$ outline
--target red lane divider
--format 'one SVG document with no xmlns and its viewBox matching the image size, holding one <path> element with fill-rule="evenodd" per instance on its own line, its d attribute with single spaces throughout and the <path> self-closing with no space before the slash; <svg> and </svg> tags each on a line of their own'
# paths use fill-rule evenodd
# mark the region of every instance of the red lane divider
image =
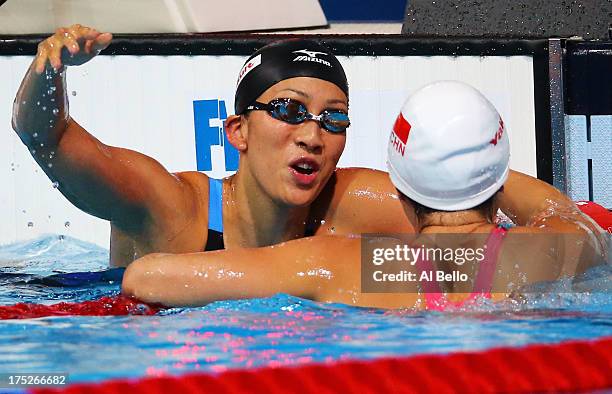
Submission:
<svg viewBox="0 0 612 394">
<path fill-rule="evenodd" d="M 0 320 L 11 319 L 22 319 L 52 316 L 77 315 L 86 316 L 134 315 L 152 315 L 156 313 L 161 309 L 159 306 L 146 304 L 134 299 L 120 295 L 112 297 L 102 297 L 96 300 L 80 302 L 61 302 L 56 304 L 48 305 L 24 303 L 13 304 L 13 305 L 0 306 Z"/>
<path fill-rule="evenodd" d="M 98 394 L 201 393 L 345 393 L 349 392 L 370 393 L 520 393 L 569 391 L 574 392 L 612 388 L 612 336 L 594 341 L 575 341 L 552 345 L 533 345 L 521 348 L 501 348 L 480 352 L 465 352 L 446 355 L 424 355 L 405 358 L 382 359 L 371 361 L 351 361 L 328 365 L 315 364 L 298 367 L 285 367 L 231 371 L 217 375 L 194 374 L 177 377 L 159 377 L 136 380 L 113 380 L 96 384 L 77 384 L 61 389 L 36 389 L 33 394 L 76 394 L 85 393 Z"/>
<path fill-rule="evenodd" d="M 605 230 L 612 233 L 612 211 L 596 203 L 588 201 L 577 201 L 576 204 L 581 211 L 585 214 L 589 216 L 600 226 Z"/>
</svg>

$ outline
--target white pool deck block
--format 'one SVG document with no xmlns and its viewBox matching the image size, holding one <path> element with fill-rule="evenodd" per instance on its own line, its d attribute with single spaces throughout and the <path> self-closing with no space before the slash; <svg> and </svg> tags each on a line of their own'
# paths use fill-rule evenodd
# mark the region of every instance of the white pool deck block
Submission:
<svg viewBox="0 0 612 394">
<path fill-rule="evenodd" d="M 589 200 L 589 188 L 590 176 L 593 187 L 593 201 L 606 207 L 612 207 L 612 165 L 610 161 L 610 155 L 612 151 L 612 115 L 598 115 L 590 117 L 590 127 L 591 141 L 588 141 L 587 118 L 583 115 L 566 115 L 566 167 L 568 183 L 568 195 L 575 200 Z M 589 175 L 588 164 L 589 158 L 592 162 L 592 173 Z"/>
<path fill-rule="evenodd" d="M 593 193 L 595 201 L 608 208 L 612 208 L 612 165 L 611 161 L 612 147 L 612 115 L 591 116 L 591 152 L 593 159 L 593 164 L 592 169 L 594 182 L 593 187 Z"/>
</svg>

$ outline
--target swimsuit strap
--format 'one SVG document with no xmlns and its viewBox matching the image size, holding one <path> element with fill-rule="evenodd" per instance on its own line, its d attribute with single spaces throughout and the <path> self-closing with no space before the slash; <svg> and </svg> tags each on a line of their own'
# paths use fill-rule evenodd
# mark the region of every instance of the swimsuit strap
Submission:
<svg viewBox="0 0 612 394">
<path fill-rule="evenodd" d="M 485 245 L 486 250 L 478 271 L 472 292 L 472 294 L 481 294 L 485 295 L 490 293 L 501 246 L 504 239 L 509 230 L 506 227 L 498 226 L 493 229 L 488 238 Z"/>
<path fill-rule="evenodd" d="M 503 240 L 508 231 L 507 227 L 501 226 L 496 226 L 491 232 L 488 237 L 485 244 L 486 251 L 483 260 L 480 264 L 472 292 L 467 299 L 457 302 L 450 301 L 442 291 L 437 281 L 434 280 L 425 282 L 422 287 L 425 298 L 425 305 L 428 310 L 444 311 L 449 306 L 461 307 L 467 303 L 472 302 L 479 297 L 490 298 L 491 294 L 490 292 L 499 254 Z M 419 275 L 424 271 L 434 271 L 433 263 L 431 261 L 419 258 L 416 263 L 416 266 L 419 271 Z"/>
<path fill-rule="evenodd" d="M 209 193 L 208 216 L 208 231 L 207 242 L 204 250 L 208 251 L 224 249 L 223 232 L 223 217 L 222 213 L 223 203 L 222 199 L 223 183 L 222 179 L 209 178 Z"/>
<path fill-rule="evenodd" d="M 223 233 L 222 202 L 222 195 L 223 179 L 215 179 L 209 177 L 209 193 L 208 216 L 208 229 Z"/>
</svg>

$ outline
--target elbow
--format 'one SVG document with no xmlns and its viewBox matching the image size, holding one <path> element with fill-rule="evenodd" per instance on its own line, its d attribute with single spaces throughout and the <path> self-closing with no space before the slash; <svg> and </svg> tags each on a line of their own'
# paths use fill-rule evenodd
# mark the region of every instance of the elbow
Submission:
<svg viewBox="0 0 612 394">
<path fill-rule="evenodd" d="M 214 292 L 202 283 L 202 278 L 193 276 L 193 268 L 181 261 L 182 255 L 156 253 L 147 255 L 131 263 L 125 271 L 122 283 L 122 293 L 127 296 L 132 297 L 147 303 L 160 304 L 169 307 L 202 306 L 212 301 L 214 297 L 211 297 Z"/>
<path fill-rule="evenodd" d="M 166 254 L 149 254 L 131 263 L 127 268 L 124 274 L 122 282 L 122 293 L 127 296 L 132 297 L 144 302 L 151 303 L 160 303 L 165 304 L 164 283 L 166 277 L 164 268 L 166 264 L 168 255 Z"/>
</svg>

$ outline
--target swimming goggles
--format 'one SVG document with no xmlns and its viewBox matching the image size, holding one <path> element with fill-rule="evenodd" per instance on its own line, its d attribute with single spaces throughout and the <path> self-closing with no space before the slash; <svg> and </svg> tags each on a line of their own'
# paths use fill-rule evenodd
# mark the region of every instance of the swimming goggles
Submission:
<svg viewBox="0 0 612 394">
<path fill-rule="evenodd" d="M 274 118 L 290 124 L 299 124 L 309 120 L 317 121 L 322 128 L 332 133 L 342 133 L 349 127 L 350 121 L 347 113 L 340 110 L 326 109 L 320 115 L 316 115 L 309 113 L 305 105 L 299 101 L 288 98 L 278 98 L 272 100 L 268 103 L 255 102 L 246 108 L 246 111 L 255 110 L 265 110 Z"/>
</svg>

